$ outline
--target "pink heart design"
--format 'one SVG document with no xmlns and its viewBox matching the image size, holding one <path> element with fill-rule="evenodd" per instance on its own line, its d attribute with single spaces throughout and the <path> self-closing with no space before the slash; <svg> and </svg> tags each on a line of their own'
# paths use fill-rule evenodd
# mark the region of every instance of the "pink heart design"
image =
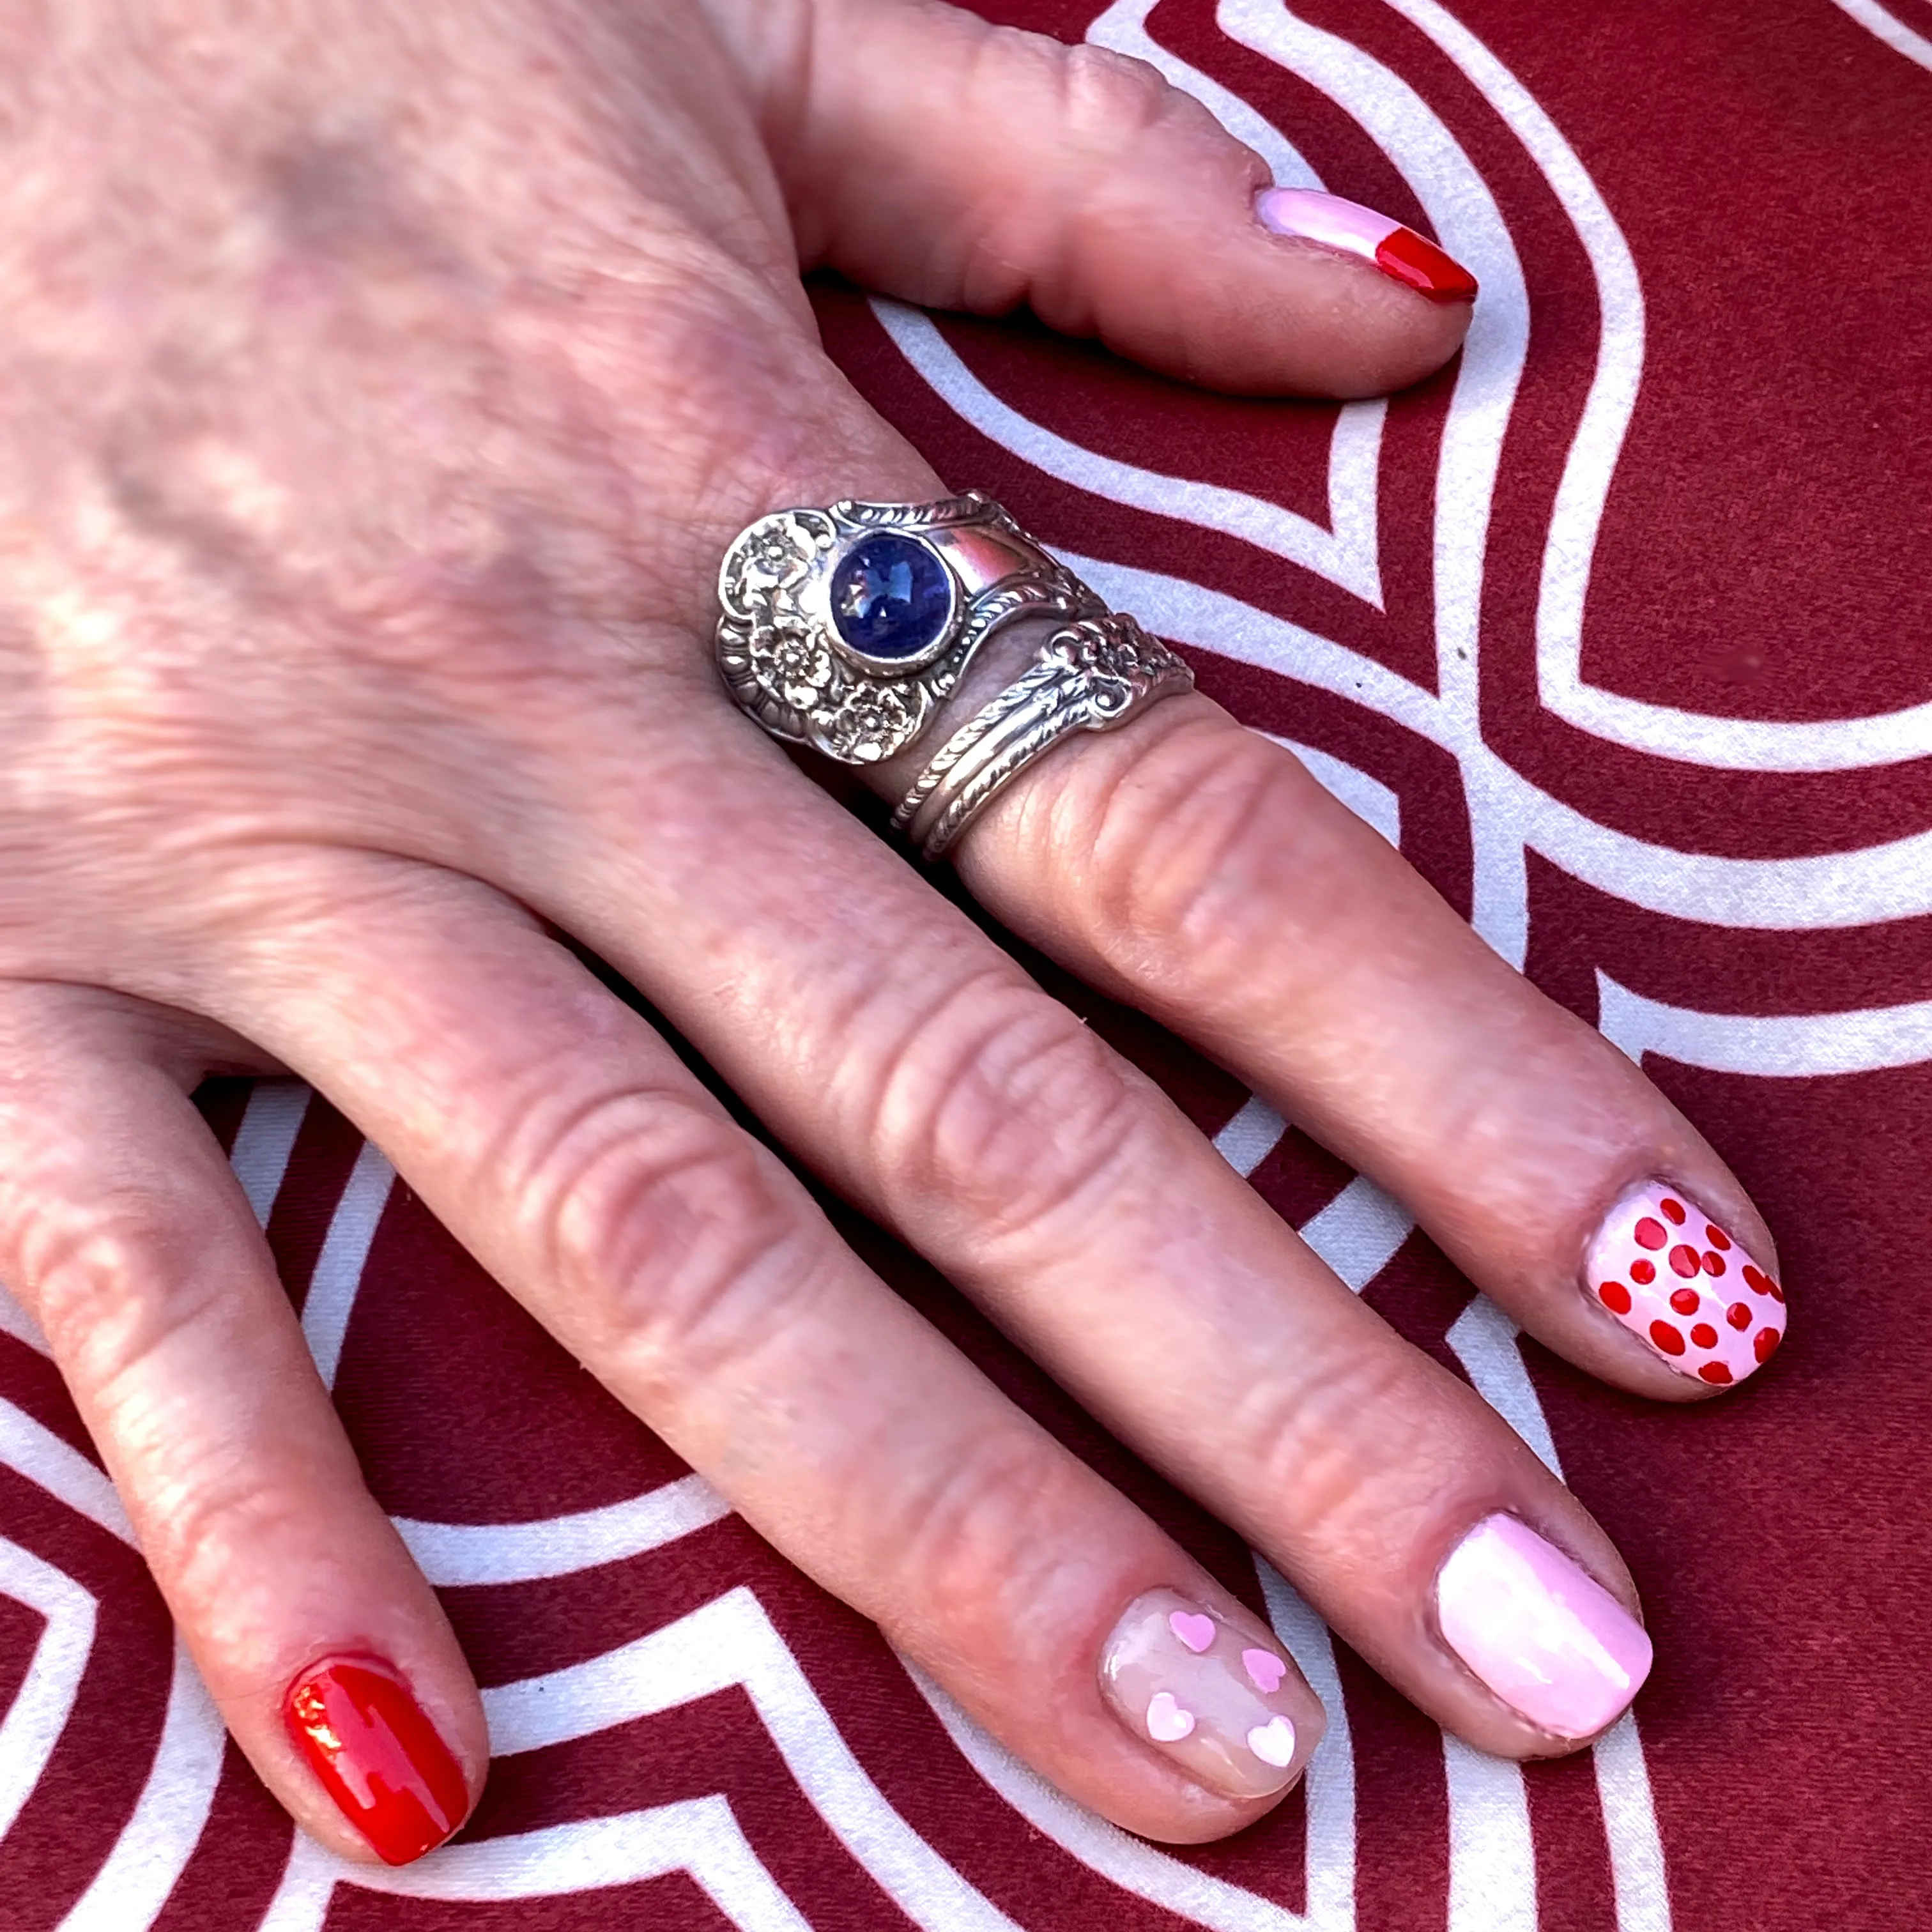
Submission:
<svg viewBox="0 0 1932 1932">
<path fill-rule="evenodd" d="M 1179 1706 L 1172 1694 L 1164 1690 L 1156 1694 L 1148 1706 L 1146 1723 L 1149 1736 L 1157 1742 L 1170 1742 L 1184 1739 L 1194 1730 L 1196 1720 L 1192 1714 Z"/>
<path fill-rule="evenodd" d="M 1246 1735 L 1246 1743 L 1252 1753 L 1263 1762 L 1279 1768 L 1286 1768 L 1293 1759 L 1296 1741 L 1294 1729 L 1287 1719 L 1277 1714 L 1266 1725 L 1250 1730 Z"/>
<path fill-rule="evenodd" d="M 1172 1632 L 1188 1649 L 1197 1654 L 1205 1653 L 1213 1643 L 1216 1630 L 1212 1619 L 1204 1614 L 1177 1612 L 1170 1614 L 1168 1622 Z"/>
<path fill-rule="evenodd" d="M 1242 1660 L 1252 1683 L 1264 1694 L 1271 1694 L 1279 1689 L 1285 1676 L 1286 1666 L 1282 1660 L 1274 1654 L 1256 1648 L 1246 1648 L 1242 1652 Z"/>
</svg>

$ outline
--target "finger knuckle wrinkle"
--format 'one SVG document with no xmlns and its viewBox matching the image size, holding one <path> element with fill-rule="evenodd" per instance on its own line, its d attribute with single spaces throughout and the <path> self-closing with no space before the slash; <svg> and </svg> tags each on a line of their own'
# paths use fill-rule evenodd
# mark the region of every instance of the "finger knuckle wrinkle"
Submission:
<svg viewBox="0 0 1932 1932">
<path fill-rule="evenodd" d="M 1064 1484 L 1054 1480 L 1053 1460 L 1027 1432 L 1007 1426 L 984 1431 L 936 1464 L 933 1479 L 908 1494 L 891 1516 L 888 1544 L 903 1574 L 914 1579 L 926 1599 L 957 1612 L 994 1613 L 1012 1583 L 1034 1573 L 1041 1551 L 1058 1548 L 1067 1504 Z"/>
<path fill-rule="evenodd" d="M 737 1127 L 688 1096 L 638 1091 L 605 1096 L 556 1130 L 526 1196 L 540 1219 L 539 1247 L 555 1277 L 580 1290 L 598 1340 L 646 1372 L 654 1358 L 680 1378 L 710 1372 L 787 1326 L 791 1304 L 808 1292 L 819 1272 L 809 1220 L 775 1160 Z"/>
<path fill-rule="evenodd" d="M 1185 958 L 1190 981 L 1202 991 L 1245 978 L 1259 950 L 1280 944 L 1284 908 L 1312 920 L 1341 868 L 1308 808 L 1310 781 L 1298 763 L 1264 742 L 1231 746 L 1220 732 L 1213 739 L 1178 734 L 1112 775 L 1103 792 L 1081 806 L 1088 823 L 1080 842 L 1092 854 L 1090 911 L 1108 950 L 1147 959 Z"/>
<path fill-rule="evenodd" d="M 117 1389 L 136 1378 L 143 1365 L 181 1334 L 196 1327 L 214 1310 L 217 1269 L 175 1267 L 169 1258 L 173 1244 L 161 1219 L 150 1203 L 106 1200 L 82 1221 L 41 1226 L 22 1245 L 26 1282 L 40 1326 L 64 1370 L 103 1408 L 116 1406 Z"/>
<path fill-rule="evenodd" d="M 1378 1472 L 1434 1468 L 1439 1461 L 1442 1444 L 1430 1438 L 1432 1406 L 1418 1402 L 1414 1370 L 1393 1347 L 1364 1349 L 1358 1346 L 1329 1351 L 1330 1359 L 1286 1384 L 1258 1382 L 1244 1415 L 1237 1418 L 1234 1438 L 1250 1444 L 1247 1456 L 1260 1495 L 1294 1496 L 1297 1535 L 1317 1544 L 1346 1540 L 1365 1515 L 1386 1516 L 1391 1498 L 1379 1493 Z"/>
<path fill-rule="evenodd" d="M 1004 976 L 973 981 L 953 991 L 902 1039 L 875 1075 L 872 1136 L 887 1189 L 944 1201 L 966 1216 L 982 1240 L 1033 1231 L 1105 1190 L 1132 1155 L 1148 1116 L 1147 1083 L 1071 1012 L 1036 989 Z"/>
</svg>

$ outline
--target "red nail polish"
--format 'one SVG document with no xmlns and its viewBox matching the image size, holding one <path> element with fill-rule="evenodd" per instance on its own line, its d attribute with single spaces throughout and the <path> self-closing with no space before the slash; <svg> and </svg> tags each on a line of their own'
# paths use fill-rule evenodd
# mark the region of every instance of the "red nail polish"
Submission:
<svg viewBox="0 0 1932 1932">
<path fill-rule="evenodd" d="M 1376 248 L 1375 260 L 1384 272 L 1436 302 L 1473 302 L 1479 290 L 1476 278 L 1440 248 L 1412 229 L 1399 226 Z"/>
<path fill-rule="evenodd" d="M 285 1701 L 284 1718 L 290 1732 L 330 1797 L 386 1863 L 398 1866 L 418 1858 L 448 1838 L 469 1809 L 467 1788 L 461 1770 L 431 1723 L 398 1676 L 376 1660 L 330 1660 L 298 1679 Z"/>
<path fill-rule="evenodd" d="M 1444 304 L 1473 302 L 1480 288 L 1476 278 L 1436 244 L 1406 226 L 1363 206 L 1318 190 L 1277 187 L 1262 192 L 1255 203 L 1256 218 L 1271 232 L 1321 244 L 1371 262 L 1382 272 L 1434 302 Z"/>
</svg>

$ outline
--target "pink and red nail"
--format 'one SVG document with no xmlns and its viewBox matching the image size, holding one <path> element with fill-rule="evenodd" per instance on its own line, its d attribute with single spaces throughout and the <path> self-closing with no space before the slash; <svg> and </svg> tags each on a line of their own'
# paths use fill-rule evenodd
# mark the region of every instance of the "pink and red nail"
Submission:
<svg viewBox="0 0 1932 1932">
<path fill-rule="evenodd" d="M 1435 243 L 1402 224 L 1360 205 L 1317 190 L 1276 187 L 1262 192 L 1255 203 L 1256 218 L 1271 232 L 1316 244 L 1363 260 L 1432 302 L 1445 304 L 1473 302 L 1479 290 L 1476 278 Z"/>
<path fill-rule="evenodd" d="M 1772 1356 L 1784 1338 L 1787 1317 L 1784 1292 L 1778 1282 L 1683 1192 L 1660 1182 L 1646 1182 L 1614 1207 L 1591 1244 L 1586 1260 L 1586 1282 L 1592 1297 L 1677 1372 L 1718 1388 L 1742 1382 Z"/>
<path fill-rule="evenodd" d="M 380 1857 L 392 1866 L 407 1863 L 441 1844 L 460 1826 L 470 1807 L 466 1780 L 453 1755 L 406 1686 L 387 1666 L 373 1659 L 332 1659 L 302 1676 L 287 1694 L 284 1714 L 289 1731 L 319 1781 Z"/>
</svg>

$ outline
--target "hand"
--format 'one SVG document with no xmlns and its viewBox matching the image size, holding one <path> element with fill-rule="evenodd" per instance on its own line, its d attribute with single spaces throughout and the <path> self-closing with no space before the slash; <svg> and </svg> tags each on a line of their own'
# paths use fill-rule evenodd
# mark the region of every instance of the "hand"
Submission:
<svg viewBox="0 0 1932 1932">
<path fill-rule="evenodd" d="M 1619 1712 L 1641 1680 L 1634 1592 L 1614 1550 L 1579 1505 L 1466 1387 L 1394 1336 L 1220 1161 L 1160 1094 L 863 829 L 731 706 L 711 663 L 712 584 L 731 538 L 764 512 L 847 496 L 918 500 L 945 492 L 818 346 L 801 262 L 906 297 L 990 313 L 1029 304 L 1152 367 L 1232 390 L 1364 394 L 1412 380 L 1453 353 L 1468 315 L 1332 247 L 1273 232 L 1253 217 L 1260 165 L 1188 100 L 1132 63 L 990 28 L 926 0 L 481 0 L 393 9 L 375 0 L 16 9 L 6 25 L 0 1272 L 37 1312 L 208 1685 L 243 1749 L 317 1838 L 350 1856 L 404 1858 L 438 1841 L 480 1786 L 488 1742 L 473 1684 L 436 1601 L 363 1486 L 244 1202 L 188 1096 L 209 1071 L 293 1069 L 349 1114 L 506 1288 L 781 1549 L 885 1628 L 961 1704 L 1068 1793 L 1135 1831 L 1209 1839 L 1258 1816 L 1296 1777 L 1320 1734 L 1320 1707 L 1263 1626 L 1094 1473 L 1011 1406 L 842 1246 L 805 1191 L 550 932 L 612 962 L 692 1042 L 800 1159 L 944 1270 L 1125 1440 L 1267 1552 L 1337 1630 L 1431 1716 L 1482 1748 L 1519 1756 L 1574 1748 Z M 1530 1331 L 1588 1370 L 1663 1400 L 1709 1395 L 1718 1340 L 1688 1342 L 1766 1228 L 1732 1177 L 1630 1064 L 1502 964 L 1292 759 L 1202 698 L 1174 700 L 1043 760 L 956 848 L 972 892 L 1012 930 L 1230 1066 L 1365 1173 Z M 1374 237 L 1316 203 L 1264 202 L 1276 229 Z M 1737 1294 L 1750 1332 L 1780 1330 L 1767 1276 Z M 1009 675 L 1028 640 L 1004 632 L 987 648 Z"/>
</svg>

